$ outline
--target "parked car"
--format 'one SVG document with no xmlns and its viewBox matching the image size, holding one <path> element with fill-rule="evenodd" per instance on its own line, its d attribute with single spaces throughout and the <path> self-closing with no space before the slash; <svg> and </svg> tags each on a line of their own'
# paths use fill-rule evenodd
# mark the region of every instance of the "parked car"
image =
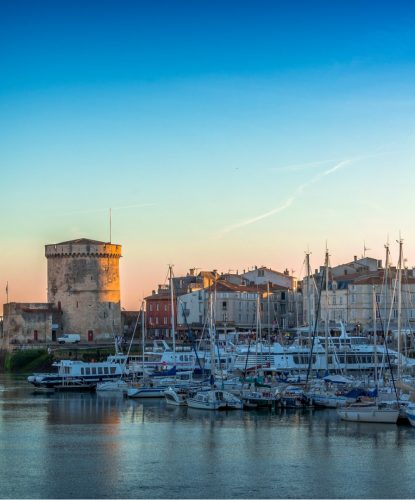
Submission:
<svg viewBox="0 0 415 500">
<path fill-rule="evenodd" d="M 80 341 L 80 335 L 78 334 L 65 334 L 63 335 L 57 339 L 59 343 L 59 344 L 72 343 L 79 343 Z"/>
</svg>

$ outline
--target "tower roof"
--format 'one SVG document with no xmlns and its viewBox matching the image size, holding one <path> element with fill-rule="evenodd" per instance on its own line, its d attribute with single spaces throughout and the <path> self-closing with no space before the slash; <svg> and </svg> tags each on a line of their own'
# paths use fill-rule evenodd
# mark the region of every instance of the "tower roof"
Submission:
<svg viewBox="0 0 415 500">
<path fill-rule="evenodd" d="M 110 244 L 112 243 L 99 241 L 98 240 L 94 240 L 86 238 L 81 238 L 79 239 L 71 240 L 63 242 L 57 243 L 56 245 L 76 244 L 93 244 L 97 245 L 97 244 L 101 245 Z"/>
</svg>

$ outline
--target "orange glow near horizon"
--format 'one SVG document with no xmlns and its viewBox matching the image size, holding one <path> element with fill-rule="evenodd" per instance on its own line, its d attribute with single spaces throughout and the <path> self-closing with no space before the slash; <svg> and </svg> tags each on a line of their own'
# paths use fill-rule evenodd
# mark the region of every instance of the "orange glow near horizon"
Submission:
<svg viewBox="0 0 415 500">
<path fill-rule="evenodd" d="M 149 242 L 140 249 L 140 259 L 134 247 L 123 246 L 123 257 L 120 262 L 121 296 L 121 306 L 127 310 L 138 310 L 144 297 L 151 294 L 152 290 L 157 290 L 158 285 L 167 283 L 168 263 L 173 262 L 175 276 L 186 275 L 190 268 L 196 267 L 198 271 L 216 269 L 220 272 L 242 272 L 251 267 L 264 265 L 281 272 L 287 269 L 300 279 L 304 276 L 304 251 L 290 249 L 287 243 L 280 245 L 278 252 L 261 248 L 249 258 L 251 249 L 249 243 L 244 248 L 239 250 L 231 245 L 210 251 L 204 250 L 199 253 L 183 252 L 179 249 L 172 247 L 168 250 L 177 257 L 172 259 L 158 251 L 152 252 Z M 9 302 L 47 302 L 47 267 L 42 246 L 31 253 L 21 245 L 18 250 L 6 249 L 4 257 L 0 263 L 0 269 L 2 278 L 0 295 L 4 304 L 6 301 L 6 284 L 8 280 Z M 354 255 L 361 257 L 362 253 L 345 246 L 336 249 L 333 244 L 333 249 L 329 245 L 331 265 L 336 265 L 353 260 Z M 312 269 L 317 269 L 324 261 L 324 244 L 319 251 L 313 251 L 311 258 Z M 369 251 L 368 256 L 384 260 L 382 243 L 379 239 L 379 252 Z M 391 243 L 392 258 L 396 250 Z M 411 254 L 406 265 L 410 266 Z M 24 261 L 24 266 L 19 264 Z"/>
</svg>

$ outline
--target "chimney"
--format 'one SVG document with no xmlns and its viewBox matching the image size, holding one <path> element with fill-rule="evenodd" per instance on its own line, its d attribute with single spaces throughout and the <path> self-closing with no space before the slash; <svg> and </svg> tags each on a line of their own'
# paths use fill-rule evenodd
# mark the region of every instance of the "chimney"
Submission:
<svg viewBox="0 0 415 500">
<path fill-rule="evenodd" d="M 357 260 L 357 256 L 355 254 L 354 258 L 354 262 L 358 261 Z"/>
</svg>

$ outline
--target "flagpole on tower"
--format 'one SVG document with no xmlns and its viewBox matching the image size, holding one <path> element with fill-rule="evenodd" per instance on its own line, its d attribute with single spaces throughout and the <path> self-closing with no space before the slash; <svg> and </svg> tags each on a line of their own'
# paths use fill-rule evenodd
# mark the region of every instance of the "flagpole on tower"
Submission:
<svg viewBox="0 0 415 500">
<path fill-rule="evenodd" d="M 109 208 L 109 240 L 110 244 L 112 240 L 112 210 L 113 209 Z"/>
<path fill-rule="evenodd" d="M 8 305 L 9 301 L 8 286 L 8 282 L 7 280 L 6 287 L 6 302 Z"/>
</svg>

